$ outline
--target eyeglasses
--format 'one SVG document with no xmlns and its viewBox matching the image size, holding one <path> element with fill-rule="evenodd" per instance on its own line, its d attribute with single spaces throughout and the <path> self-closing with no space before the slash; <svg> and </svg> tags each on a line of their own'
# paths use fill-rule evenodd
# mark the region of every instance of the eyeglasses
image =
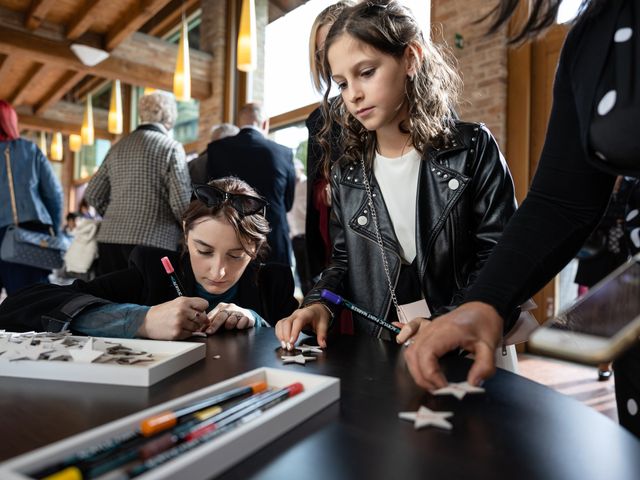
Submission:
<svg viewBox="0 0 640 480">
<path fill-rule="evenodd" d="M 266 207 L 268 203 L 264 198 L 244 194 L 230 193 L 211 185 L 205 184 L 192 184 L 193 190 L 195 197 L 211 208 L 215 208 L 220 207 L 223 203 L 227 202 L 242 216 L 257 214 L 262 211 L 264 217 Z"/>
</svg>

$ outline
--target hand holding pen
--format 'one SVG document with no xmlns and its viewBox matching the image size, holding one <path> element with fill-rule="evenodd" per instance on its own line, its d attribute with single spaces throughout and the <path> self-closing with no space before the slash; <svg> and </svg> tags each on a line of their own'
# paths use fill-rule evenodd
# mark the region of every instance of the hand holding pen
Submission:
<svg viewBox="0 0 640 480">
<path fill-rule="evenodd" d="M 184 291 L 168 257 L 162 257 L 161 262 L 177 295 L 176 299 L 151 307 L 146 314 L 142 324 L 138 330 L 137 335 L 153 339 L 168 340 L 186 339 L 207 325 L 207 318 L 205 312 L 209 304 L 206 300 L 196 297 L 183 297 Z"/>
</svg>

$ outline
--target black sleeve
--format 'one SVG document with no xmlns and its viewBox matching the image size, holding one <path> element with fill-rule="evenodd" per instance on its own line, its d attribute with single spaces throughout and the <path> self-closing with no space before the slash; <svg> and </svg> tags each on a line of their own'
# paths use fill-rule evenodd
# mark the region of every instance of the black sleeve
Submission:
<svg viewBox="0 0 640 480">
<path fill-rule="evenodd" d="M 314 287 L 308 292 L 303 301 L 303 305 L 307 305 L 313 303 L 321 301 L 321 290 L 326 289 L 341 295 L 344 290 L 344 281 L 347 276 L 348 262 L 348 257 L 343 223 L 341 209 L 340 192 L 338 179 L 341 178 L 341 170 L 338 164 L 334 164 L 331 173 L 331 182 L 332 204 L 330 216 L 330 226 L 332 242 L 332 254 L 330 263 L 322 272 L 320 278 Z M 323 300 L 322 302 L 335 313 L 339 312 L 340 308 Z"/>
<path fill-rule="evenodd" d="M 570 261 L 593 229 L 604 211 L 614 183 L 614 177 L 601 172 L 587 162 L 586 154 L 581 141 L 581 130 L 567 62 L 569 55 L 565 48 L 562 53 L 554 85 L 553 104 L 544 147 L 536 173 L 528 195 L 508 226 L 474 285 L 465 297 L 465 301 L 482 301 L 493 305 L 503 317 L 541 288 Z"/>
<path fill-rule="evenodd" d="M 467 291 L 475 281 L 482 268 L 486 263 L 506 227 L 516 210 L 516 202 L 512 177 L 495 139 L 487 129 L 483 127 L 479 130 L 476 148 L 476 159 L 473 163 L 473 169 L 470 173 L 472 180 L 470 187 L 473 200 L 471 210 L 469 214 L 469 237 L 465 240 L 473 245 L 471 266 L 460 288 L 453 294 L 451 304 L 433 314 L 441 314 L 454 308 L 462 302 Z"/>
<path fill-rule="evenodd" d="M 291 270 L 287 265 L 275 264 L 266 264 L 261 267 L 258 275 L 258 287 L 260 290 L 263 318 L 273 327 L 279 320 L 288 316 L 298 308 L 298 302 L 294 296 L 294 281 Z"/>
<path fill-rule="evenodd" d="M 87 293 L 82 292 L 72 286 L 62 286 L 50 284 L 38 284 L 19 291 L 7 297 L 0 305 L 0 328 L 10 331 L 49 331 L 56 332 L 68 329 L 65 323 L 70 322 L 80 313 L 89 307 L 109 304 L 111 302 Z"/>
</svg>

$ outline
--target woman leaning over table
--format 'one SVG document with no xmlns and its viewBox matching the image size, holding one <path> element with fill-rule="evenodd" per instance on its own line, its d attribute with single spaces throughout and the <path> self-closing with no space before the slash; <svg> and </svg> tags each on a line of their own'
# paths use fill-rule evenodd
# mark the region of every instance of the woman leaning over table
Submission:
<svg viewBox="0 0 640 480">
<path fill-rule="evenodd" d="M 131 337 L 136 336 L 167 340 L 187 338 L 199 330 L 211 334 L 221 329 L 243 329 L 268 325 L 291 313 L 299 305 L 293 296 L 294 284 L 290 269 L 283 265 L 260 263 L 259 259 L 265 248 L 269 226 L 264 215 L 266 204 L 248 184 L 236 178 L 224 177 L 203 185 L 194 185 L 195 197 L 183 215 L 184 244 L 182 254 L 150 247 L 138 247 L 132 252 L 127 269 L 99 277 L 90 282 L 77 281 L 71 286 L 64 287 L 52 285 L 34 287 L 9 297 L 0 306 L 0 327 L 9 330 L 40 330 L 59 331 L 67 321 L 72 332 L 94 336 Z M 169 258 L 185 296 L 178 296 L 161 262 L 164 256 Z"/>
</svg>

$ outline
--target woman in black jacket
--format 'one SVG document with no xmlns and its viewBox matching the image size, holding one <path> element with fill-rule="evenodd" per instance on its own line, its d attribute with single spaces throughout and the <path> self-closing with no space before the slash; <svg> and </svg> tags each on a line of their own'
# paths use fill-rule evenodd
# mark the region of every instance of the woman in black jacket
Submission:
<svg viewBox="0 0 640 480">
<path fill-rule="evenodd" d="M 426 326 L 415 322 L 404 329 L 397 339 L 402 342 L 413 335 L 413 343 L 405 352 L 408 366 L 417 384 L 428 389 L 440 388 L 447 384 L 437 360 L 449 351 L 460 347 L 475 353 L 476 360 L 468 375 L 468 382 L 476 384 L 494 373 L 493 350 L 502 341 L 502 332 L 509 329 L 508 313 L 513 307 L 541 288 L 571 260 L 600 220 L 612 191 L 616 175 L 640 178 L 638 122 L 640 118 L 640 105 L 636 94 L 640 81 L 637 75 L 640 21 L 639 3 L 632 0 L 592 0 L 583 2 L 583 8 L 562 49 L 556 73 L 552 107 L 544 146 L 530 190 L 460 308 Z M 638 414 L 640 397 L 640 346 L 636 345 L 614 362 L 616 394 L 620 423 L 640 437 L 640 418 Z M 515 40 L 534 36 L 555 20 L 561 0 L 535 0 L 522 30 Z M 496 7 L 497 18 L 493 30 L 505 24 L 516 10 L 519 0 L 502 0 Z"/>
<path fill-rule="evenodd" d="M 9 330 L 42 330 L 57 331 L 68 328 L 77 333 L 97 336 L 128 337 L 140 336 L 156 339 L 183 339 L 197 332 L 215 333 L 219 329 L 249 328 L 268 324 L 292 312 L 298 305 L 293 295 L 294 285 L 290 269 L 283 265 L 261 264 L 257 260 L 265 246 L 269 226 L 264 216 L 266 204 L 246 183 L 236 178 L 228 177 L 212 181 L 207 185 L 195 185 L 195 197 L 183 215 L 185 245 L 182 254 L 149 247 L 138 247 L 132 252 L 127 269 L 100 277 L 90 282 L 79 281 L 68 287 L 46 285 L 34 287 L 8 297 L 0 307 L 0 327 Z M 161 261 L 166 256 L 175 270 L 176 287 L 172 282 Z"/>
</svg>

